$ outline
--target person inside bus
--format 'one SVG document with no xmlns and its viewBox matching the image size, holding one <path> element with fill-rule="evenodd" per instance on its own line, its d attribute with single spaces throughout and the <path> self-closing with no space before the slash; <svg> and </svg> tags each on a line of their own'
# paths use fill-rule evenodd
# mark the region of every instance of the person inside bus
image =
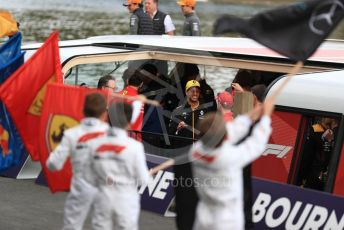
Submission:
<svg viewBox="0 0 344 230">
<path fill-rule="evenodd" d="M 144 114 L 144 110 L 142 102 L 138 100 L 132 101 L 134 100 L 128 100 L 127 103 L 132 104 L 133 108 L 133 114 L 129 130 L 133 131 L 135 133 L 131 133 L 133 138 L 141 139 L 141 135 L 137 133 L 141 132 L 143 121 Z M 121 91 L 117 93 L 124 96 L 134 97 L 138 96 L 140 94 L 139 91 L 143 84 L 143 77 L 142 75 L 139 71 L 135 71 L 133 75 L 127 80 L 127 86 Z M 114 98 L 114 99 L 110 104 L 116 102 L 116 98 Z"/>
<path fill-rule="evenodd" d="M 225 122 L 229 122 L 233 120 L 233 112 L 231 111 L 233 106 L 233 96 L 229 93 L 226 91 L 225 91 L 218 93 L 217 96 L 218 109 L 221 113 Z"/>
<path fill-rule="evenodd" d="M 201 78 L 199 69 L 197 65 L 196 64 L 184 63 L 181 81 L 181 84 L 182 88 L 185 88 L 187 82 L 191 80 L 195 80 L 199 82 L 201 90 L 200 101 L 203 104 L 207 104 L 209 111 L 217 111 L 217 103 L 216 103 L 214 91 L 204 78 L 203 79 Z"/>
<path fill-rule="evenodd" d="M 301 170 L 300 174 L 302 178 L 302 187 L 309 188 L 317 190 L 323 190 L 327 180 L 327 173 L 328 167 L 331 157 L 334 144 L 335 133 L 337 127 L 337 123 L 335 119 L 327 117 L 322 117 L 320 121 L 312 125 L 306 138 L 305 148 L 303 154 L 301 166 Z"/>
<path fill-rule="evenodd" d="M 114 77 L 110 75 L 106 75 L 102 77 L 98 80 L 97 89 L 107 90 L 111 93 L 115 92 L 116 88 L 117 90 L 116 82 Z"/>
<path fill-rule="evenodd" d="M 142 129 L 143 133 L 142 132 L 142 137 L 145 143 L 145 149 L 150 149 L 150 145 L 158 147 L 160 146 L 160 138 L 163 132 L 164 127 L 166 130 L 165 122 L 163 118 L 162 108 L 145 104 L 144 107 L 144 117 Z M 144 76 L 144 84 L 140 93 L 144 95 L 149 99 L 156 100 L 160 102 L 164 96 L 165 91 L 164 87 L 161 83 L 162 80 L 159 77 L 158 69 L 153 63 L 147 63 L 142 66 L 140 71 Z"/>
<path fill-rule="evenodd" d="M 259 104 L 263 103 L 265 95 L 266 90 L 266 86 L 264 84 L 260 84 L 254 85 L 251 87 L 247 87 L 243 88 L 239 83 L 232 83 L 232 88 L 236 90 L 236 92 L 241 92 L 248 91 L 252 92 L 253 95 L 254 105 L 255 106 Z"/>
<path fill-rule="evenodd" d="M 201 87 L 199 82 L 195 80 L 192 80 L 187 82 L 185 89 L 186 95 L 186 101 L 180 106 L 175 109 L 172 113 L 169 129 L 169 134 L 171 135 L 178 136 L 178 139 L 172 140 L 174 149 L 178 149 L 179 154 L 186 154 L 195 141 L 198 139 L 198 133 L 196 129 L 196 126 L 199 120 L 203 119 L 208 110 L 202 106 L 199 99 L 201 91 Z M 193 181 L 193 177 L 191 171 L 191 164 L 189 163 L 174 165 L 175 180 L 178 180 L 177 186 L 174 187 L 175 191 L 176 213 L 177 213 L 176 222 L 178 229 L 192 229 L 193 224 L 195 217 L 195 212 L 198 199 L 193 183 L 188 186 L 184 185 L 186 181 Z"/>
</svg>

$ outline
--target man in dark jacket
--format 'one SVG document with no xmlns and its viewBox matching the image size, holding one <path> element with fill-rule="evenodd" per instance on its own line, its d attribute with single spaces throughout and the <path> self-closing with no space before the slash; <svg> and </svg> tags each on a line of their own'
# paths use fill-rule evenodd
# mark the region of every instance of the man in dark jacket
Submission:
<svg viewBox="0 0 344 230">
<path fill-rule="evenodd" d="M 130 18 L 130 30 L 129 34 L 134 35 L 152 35 L 154 34 L 152 21 L 149 15 L 144 12 L 142 8 L 143 7 L 142 2 L 142 0 L 128 0 L 122 5 L 128 8 L 129 12 L 133 13 L 132 14 Z"/>
<path fill-rule="evenodd" d="M 208 110 L 201 105 L 199 99 L 201 90 L 200 83 L 195 80 L 191 80 L 185 85 L 186 96 L 187 100 L 173 111 L 170 123 L 169 131 L 171 135 L 178 136 L 178 139 L 171 140 L 175 149 L 178 149 L 178 152 L 182 154 L 186 154 L 193 143 L 193 142 L 197 140 L 199 136 L 199 132 L 195 128 L 199 120 L 202 119 Z M 192 173 L 191 170 L 191 163 L 185 163 L 174 166 L 175 179 L 178 183 L 175 187 L 175 196 L 177 218 L 176 216 L 177 228 L 180 230 L 191 230 L 195 219 L 195 212 L 198 200 L 198 197 L 194 186 Z"/>
<path fill-rule="evenodd" d="M 182 14 L 183 13 L 185 17 L 185 19 L 183 29 L 183 34 L 181 35 L 188 36 L 201 36 L 200 20 L 199 19 L 195 12 L 196 2 L 196 0 L 181 0 L 176 3 L 181 7 Z"/>
<path fill-rule="evenodd" d="M 168 34 L 169 35 L 174 35 L 175 26 L 174 25 L 170 16 L 170 15 L 167 14 L 163 12 L 158 9 L 158 0 L 145 0 L 145 5 L 146 13 L 150 16 L 153 21 L 153 27 L 155 36 L 156 35 Z"/>
</svg>

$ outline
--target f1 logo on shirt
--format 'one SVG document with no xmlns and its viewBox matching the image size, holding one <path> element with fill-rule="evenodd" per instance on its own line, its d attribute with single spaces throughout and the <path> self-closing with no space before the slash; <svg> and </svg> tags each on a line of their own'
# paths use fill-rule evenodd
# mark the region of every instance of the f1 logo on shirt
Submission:
<svg viewBox="0 0 344 230">
<path fill-rule="evenodd" d="M 292 148 L 291 146 L 287 146 L 274 144 L 267 144 L 267 146 L 265 150 L 262 155 L 266 156 L 267 155 L 269 154 L 276 155 L 277 158 L 284 158 L 287 154 Z"/>
</svg>

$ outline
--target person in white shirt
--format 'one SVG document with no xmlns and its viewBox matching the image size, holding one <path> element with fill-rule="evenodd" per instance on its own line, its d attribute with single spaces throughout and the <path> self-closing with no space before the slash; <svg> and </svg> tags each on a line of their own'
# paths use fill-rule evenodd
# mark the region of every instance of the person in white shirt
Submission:
<svg viewBox="0 0 344 230">
<path fill-rule="evenodd" d="M 85 117 L 78 126 L 69 129 L 64 132 L 61 142 L 49 156 L 48 160 L 46 162 L 48 169 L 54 171 L 62 169 L 67 159 L 71 159 L 73 174 L 70 192 L 67 197 L 64 212 L 64 221 L 63 230 L 81 230 L 88 213 L 90 210 L 98 190 L 84 179 L 84 175 L 90 173 L 86 170 L 89 159 L 86 142 L 101 135 L 105 135 L 105 131 L 109 128 L 108 124 L 104 122 L 107 116 L 106 108 L 107 106 L 106 100 L 104 95 L 99 93 L 93 93 L 86 96 L 83 111 Z"/>
<path fill-rule="evenodd" d="M 100 195 L 104 199 L 99 199 L 101 203 L 96 205 L 103 209 L 97 209 L 95 215 L 97 224 L 94 229 L 110 230 L 114 225 L 114 229 L 129 230 L 134 230 L 138 229 L 138 225 L 140 208 L 140 196 L 138 192 L 138 186 L 150 183 L 151 178 L 147 166 L 143 144 L 129 137 L 125 129 L 129 128 L 129 124 L 132 114 L 132 108 L 129 104 L 117 102 L 111 105 L 109 109 L 114 116 L 110 116 L 112 127 L 106 135 L 93 140 L 88 143 L 92 155 L 91 166 L 92 174 L 95 178 L 90 180 L 98 187 Z"/>
<path fill-rule="evenodd" d="M 158 1 L 160 0 L 145 0 L 145 7 L 146 13 L 150 16 L 153 21 L 153 26 L 154 34 L 157 35 L 167 34 L 170 35 L 174 35 L 175 27 L 170 16 L 170 15 L 167 14 L 158 10 Z"/>
<path fill-rule="evenodd" d="M 200 199 L 196 211 L 196 219 L 193 228 L 195 230 L 244 230 L 243 189 L 243 176 L 242 171 L 245 166 L 253 161 L 263 153 L 271 133 L 271 119 L 270 117 L 274 107 L 274 101 L 268 98 L 263 105 L 256 106 L 250 116 L 246 115 L 238 116 L 233 122 L 225 123 L 221 114 L 217 113 L 208 114 L 205 119 L 199 122 L 198 129 L 201 133 L 202 137 L 193 147 L 190 152 L 189 157 L 191 161 L 195 180 L 195 187 Z M 237 146 L 235 143 L 246 135 L 253 121 L 260 117 L 260 119 L 255 125 L 250 136 Z"/>
</svg>

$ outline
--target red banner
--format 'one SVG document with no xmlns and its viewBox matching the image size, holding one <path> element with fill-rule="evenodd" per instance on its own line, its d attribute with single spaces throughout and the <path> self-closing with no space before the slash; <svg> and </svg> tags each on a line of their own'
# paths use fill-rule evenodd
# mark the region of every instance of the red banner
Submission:
<svg viewBox="0 0 344 230">
<path fill-rule="evenodd" d="M 41 112 L 41 108 L 43 103 L 46 87 L 49 82 L 63 83 L 59 53 L 58 42 L 58 33 L 54 32 L 46 41 L 38 51 L 23 65 L 6 81 L 2 85 L 0 89 L 0 95 L 1 99 L 6 106 L 17 128 L 27 150 L 30 154 L 33 161 L 39 160 L 39 130 Z"/>
<path fill-rule="evenodd" d="M 42 110 L 40 128 L 40 135 L 39 139 L 40 145 L 40 160 L 48 185 L 52 192 L 64 191 L 68 191 L 70 187 L 72 173 L 70 161 L 67 161 L 62 170 L 53 172 L 46 168 L 46 160 L 48 159 L 49 153 L 53 151 L 60 142 L 62 138 L 64 130 L 71 128 L 79 124 L 80 120 L 84 117 L 82 112 L 85 96 L 90 93 L 99 91 L 81 87 L 77 87 L 58 84 L 48 84 L 46 93 Z"/>
</svg>

